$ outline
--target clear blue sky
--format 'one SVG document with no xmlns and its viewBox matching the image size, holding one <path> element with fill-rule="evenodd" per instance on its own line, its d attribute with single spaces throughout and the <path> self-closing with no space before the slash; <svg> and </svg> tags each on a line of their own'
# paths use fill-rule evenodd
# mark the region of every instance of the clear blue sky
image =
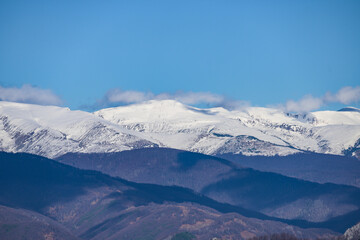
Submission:
<svg viewBox="0 0 360 240">
<path fill-rule="evenodd" d="M 4 87 L 21 87 L 24 83 L 51 90 L 65 101 L 65 105 L 75 109 L 84 104 L 90 104 L 103 97 L 108 90 L 115 88 L 125 90 L 148 91 L 155 93 L 182 91 L 207 92 L 224 95 L 230 98 L 249 101 L 256 106 L 283 103 L 290 99 L 299 99 L 305 95 L 321 96 L 330 91 L 334 93 L 344 86 L 360 86 L 360 1 L 343 0 L 253 1 L 195 1 L 149 0 L 103 1 L 1 0 L 0 5 L 0 85 Z"/>
</svg>

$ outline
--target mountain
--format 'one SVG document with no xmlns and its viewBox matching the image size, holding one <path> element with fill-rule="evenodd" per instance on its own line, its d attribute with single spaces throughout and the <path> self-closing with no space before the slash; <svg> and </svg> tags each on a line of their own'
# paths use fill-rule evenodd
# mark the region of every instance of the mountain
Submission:
<svg viewBox="0 0 360 240">
<path fill-rule="evenodd" d="M 55 159 L 56 161 L 82 169 L 96 170 L 114 177 L 120 177 L 130 181 L 155 184 L 170 186 L 174 185 L 189 188 L 199 192 L 205 187 L 220 180 L 229 175 L 236 169 L 240 168 L 240 166 L 226 160 L 202 154 L 173 149 L 161 148 L 148 148 L 146 149 L 139 149 L 114 153 L 95 153 L 91 154 L 73 153 L 66 154 Z"/>
<path fill-rule="evenodd" d="M 159 141 L 161 146 L 180 149 L 212 155 L 228 153 L 251 155 L 288 155 L 296 152 L 307 151 L 332 154 L 351 154 L 356 151 L 360 143 L 360 113 L 354 112 L 323 111 L 304 114 L 289 114 L 276 109 L 252 107 L 239 111 L 230 111 L 223 108 L 217 108 L 201 109 L 188 106 L 172 100 L 157 101 L 153 100 L 145 103 L 106 109 L 95 112 L 94 114 L 116 124 L 128 129 L 144 133 Z"/>
<path fill-rule="evenodd" d="M 131 181 L 142 183 L 148 183 L 169 186 L 175 185 L 191 189 L 215 200 L 280 218 L 293 219 L 300 219 L 315 222 L 325 222 L 343 216 L 342 223 L 336 223 L 340 226 L 349 220 L 346 215 L 358 213 L 360 209 L 360 189 L 348 186 L 331 184 L 322 184 L 314 183 L 267 172 L 262 172 L 247 168 L 243 168 L 238 165 L 226 160 L 201 154 L 171 149 L 157 148 L 159 149 L 149 148 L 113 153 L 90 154 L 74 153 L 69 153 L 56 159 L 56 160 L 79 168 L 95 170 Z M 352 223 L 358 220 L 350 218 Z"/>
<path fill-rule="evenodd" d="M 216 108 L 202 109 L 188 106 L 172 100 L 153 100 L 144 103 L 105 109 L 92 113 L 80 111 L 72 111 L 67 108 L 5 102 L 0 101 L 0 150 L 11 152 L 26 152 L 54 158 L 69 152 L 81 152 L 85 153 L 100 152 L 116 152 L 133 149 L 153 147 L 167 147 L 213 155 L 230 153 L 235 154 L 272 156 L 277 155 L 287 155 L 305 151 L 330 154 L 356 156 L 360 153 L 360 113 L 355 111 L 323 111 L 304 114 L 289 114 L 276 109 L 252 107 L 239 111 L 230 111 L 223 108 Z"/>
<path fill-rule="evenodd" d="M 43 239 L 48 240 L 52 239 L 65 240 L 81 240 L 71 233 L 63 226 L 59 223 L 50 218 L 35 212 L 28 210 L 15 208 L 11 208 L 4 206 L 0 206 L 0 235 L 2 240 L 14 240 L 19 239 L 38 240 Z"/>
<path fill-rule="evenodd" d="M 153 142 L 146 140 L 146 136 L 141 135 L 134 131 L 130 131 L 97 117 L 93 114 L 81 111 L 71 111 L 71 109 L 52 106 L 42 106 L 36 105 L 5 102 L 0 102 L 0 150 L 10 152 L 25 152 L 50 157 L 63 154 L 69 152 L 96 152 L 119 151 L 147 147 L 157 147 Z"/>
<path fill-rule="evenodd" d="M 356 240 L 360 239 L 360 221 L 359 223 L 348 229 L 344 234 L 346 240 Z"/>
<path fill-rule="evenodd" d="M 24 236 L 28 239 L 74 239 L 78 237 L 82 239 L 170 239 L 177 234 L 188 232 L 201 240 L 210 239 L 214 237 L 224 238 L 241 239 L 267 234 L 283 232 L 309 238 L 323 237 L 328 238 L 336 234 L 325 229 L 304 229 L 286 224 L 285 222 L 316 228 L 317 224 L 300 221 L 292 221 L 274 218 L 238 207 L 218 202 L 185 188 L 170 186 L 163 186 L 130 182 L 119 178 L 114 178 L 95 171 L 77 169 L 39 156 L 27 154 L 15 154 L 0 152 L 0 224 L 0 232 L 11 239 L 20 239 Z"/>
<path fill-rule="evenodd" d="M 300 153 L 284 156 L 247 156 L 240 154 L 233 154 L 229 153 L 227 154 L 217 155 L 218 157 L 229 160 L 242 166 L 251 168 L 262 171 L 272 172 L 309 181 L 321 183 L 331 183 L 349 185 L 355 186 L 360 188 L 360 161 L 353 157 L 306 152 L 304 153 Z"/>
</svg>

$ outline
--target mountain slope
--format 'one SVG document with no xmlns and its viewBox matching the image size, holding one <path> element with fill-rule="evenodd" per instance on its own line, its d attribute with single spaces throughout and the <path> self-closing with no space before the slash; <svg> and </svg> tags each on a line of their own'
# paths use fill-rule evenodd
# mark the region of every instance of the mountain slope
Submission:
<svg viewBox="0 0 360 240">
<path fill-rule="evenodd" d="M 2 240 L 14 240 L 19 239 L 38 240 L 42 239 L 47 240 L 53 239 L 64 240 L 79 240 L 79 238 L 70 233 L 65 227 L 53 220 L 38 213 L 31 211 L 23 209 L 16 209 L 3 206 L 0 205 L 0 235 Z"/>
<path fill-rule="evenodd" d="M 163 148 L 153 149 L 149 148 L 108 154 L 67 154 L 55 160 L 77 167 L 101 171 L 108 174 L 137 182 L 165 185 L 175 185 L 190 188 L 220 202 L 224 202 L 281 218 L 296 219 L 302 219 L 315 222 L 321 222 L 359 210 L 360 206 L 360 189 L 354 187 L 331 184 L 318 184 L 287 177 L 277 174 L 257 171 L 252 169 L 244 168 L 225 160 L 201 154 Z"/>
<path fill-rule="evenodd" d="M 236 154 L 228 154 L 218 155 L 218 157 L 226 159 L 239 164 L 245 167 L 247 167 L 262 171 L 279 173 L 280 174 L 319 183 L 331 183 L 349 185 L 360 187 L 360 162 L 357 158 L 336 155 L 312 153 L 308 152 L 284 156 L 247 156 Z"/>
<path fill-rule="evenodd" d="M 344 234 L 346 240 L 355 240 L 360 239 L 360 223 L 359 223 L 354 226 L 348 229 Z"/>
<path fill-rule="evenodd" d="M 5 102 L 0 102 L 0 150 L 11 152 L 26 152 L 49 157 L 53 157 L 59 155 L 69 152 L 98 152 L 119 151 L 145 147 L 156 147 L 157 145 L 147 140 L 145 136 L 141 136 L 136 132 L 127 130 L 119 126 L 97 117 L 90 113 L 79 111 L 72 111 L 67 108 Z"/>
<path fill-rule="evenodd" d="M 230 153 L 234 154 L 257 155 L 287 155 L 304 151 L 342 155 L 357 156 L 360 152 L 360 113 L 355 111 L 325 111 L 306 114 L 288 114 L 276 109 L 256 108 L 248 108 L 242 111 L 231 111 L 221 108 L 203 109 L 187 106 L 175 101 L 170 100 L 154 101 L 126 106 L 105 109 L 92 113 L 80 111 L 72 111 L 67 108 L 5 102 L 0 101 L 0 150 L 11 152 L 27 152 L 53 158 L 69 152 L 116 152 L 134 149 L 152 147 L 167 147 L 213 155 Z"/>
<path fill-rule="evenodd" d="M 249 236 L 260 235 L 277 232 L 285 232 L 295 234 L 302 237 L 326 237 L 333 236 L 333 232 L 323 229 L 303 229 L 275 221 L 292 222 L 284 220 L 268 217 L 264 215 L 227 204 L 220 203 L 183 188 L 134 183 L 104 175 L 98 172 L 81 170 L 55 162 L 51 160 L 33 155 L 0 153 L 0 204 L 37 212 L 53 219 L 64 226 L 72 233 L 84 239 L 128 239 L 141 238 L 164 239 L 185 231 L 191 232 L 201 240 L 211 237 L 231 236 L 237 239 L 244 239 Z M 310 223 L 293 221 L 294 224 L 302 224 L 308 227 L 318 225 Z M 253 218 L 248 218 L 239 214 L 240 212 Z"/>
<path fill-rule="evenodd" d="M 206 155 L 178 150 L 162 148 L 149 148 L 147 149 L 140 149 L 128 151 L 124 151 L 119 153 L 96 153 L 92 154 L 72 153 L 66 154 L 55 159 L 57 161 L 82 169 L 96 170 L 115 177 L 119 177 L 131 181 L 146 183 L 165 185 L 169 186 L 174 185 L 189 188 L 199 192 L 206 186 L 222 179 L 240 166 L 226 160 Z"/>
<path fill-rule="evenodd" d="M 288 114 L 276 109 L 256 108 L 248 108 L 242 111 L 230 111 L 220 108 L 201 109 L 187 106 L 175 101 L 169 100 L 157 101 L 153 100 L 148 102 L 126 106 L 105 109 L 95 112 L 95 114 L 113 123 L 128 129 L 144 133 L 168 147 L 203 153 L 211 155 L 229 153 L 241 153 L 247 155 L 286 155 L 300 151 L 310 151 L 322 153 L 342 154 L 346 150 L 354 147 L 360 136 L 360 112 L 347 112 L 325 111 L 306 114 Z"/>
</svg>

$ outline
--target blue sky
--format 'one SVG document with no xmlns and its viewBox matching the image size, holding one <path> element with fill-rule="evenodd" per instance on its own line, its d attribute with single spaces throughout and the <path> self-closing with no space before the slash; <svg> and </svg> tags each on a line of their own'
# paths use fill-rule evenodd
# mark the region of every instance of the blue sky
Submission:
<svg viewBox="0 0 360 240">
<path fill-rule="evenodd" d="M 16 101 L 15 94 L 36 90 L 33 95 L 52 94 L 60 99 L 57 103 L 77 109 L 96 104 L 106 106 L 110 93 L 121 92 L 144 94 L 146 99 L 165 95 L 173 97 L 188 93 L 206 93 L 212 96 L 220 96 L 229 101 L 245 101 L 255 106 L 273 106 L 286 103 L 291 100 L 297 102 L 304 98 L 314 98 L 323 101 L 318 108 L 336 108 L 345 105 L 360 106 L 360 1 L 303 0 L 295 1 L 168 1 L 69 1 L 35 0 L 29 1 L 5 0 L 0 2 L 0 99 Z M 340 101 L 336 94 L 345 87 L 351 87 L 353 98 L 348 101 Z"/>
</svg>

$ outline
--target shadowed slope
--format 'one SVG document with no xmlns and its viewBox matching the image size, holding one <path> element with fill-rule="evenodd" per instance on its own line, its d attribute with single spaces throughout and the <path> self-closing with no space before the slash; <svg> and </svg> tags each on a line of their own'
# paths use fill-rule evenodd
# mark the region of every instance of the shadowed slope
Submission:
<svg viewBox="0 0 360 240">
<path fill-rule="evenodd" d="M 322 236 L 331 232 L 324 230 L 305 230 L 278 222 L 281 221 L 307 227 L 317 226 L 303 221 L 289 221 L 266 216 L 266 215 L 227 204 L 220 203 L 187 189 L 180 187 L 133 183 L 122 179 L 110 177 L 99 172 L 77 169 L 45 158 L 27 154 L 18 154 L 0 153 L 0 204 L 34 210 L 59 222 L 77 236 L 81 236 L 87 239 L 104 239 L 103 236 L 119 236 L 114 239 L 128 239 L 121 234 L 125 231 L 131 234 L 138 234 L 145 225 L 152 225 L 151 229 L 158 229 L 153 239 L 163 239 L 162 233 L 166 233 L 168 237 L 182 231 L 182 225 L 194 225 L 189 231 L 193 232 L 201 239 L 208 239 L 204 236 L 216 236 L 214 230 L 203 230 L 193 221 L 206 222 L 216 212 L 216 222 L 222 223 L 225 218 L 224 213 L 231 213 L 241 222 L 233 222 L 234 229 L 228 229 L 225 234 L 232 234 L 239 239 L 244 239 L 239 234 L 238 230 L 241 224 L 245 224 L 252 229 L 250 234 L 257 235 L 268 233 L 288 231 L 297 231 L 300 235 L 313 236 Z M 193 212 L 209 212 L 202 214 L 195 214 L 192 218 L 184 219 L 179 215 L 174 215 L 174 206 L 184 206 L 189 203 Z M 264 227 L 263 219 L 278 221 L 271 221 L 271 228 Z M 146 212 L 133 218 L 137 213 L 136 209 Z M 170 226 L 165 224 L 171 218 L 174 223 Z M 143 232 L 139 237 L 146 237 L 148 232 Z M 141 224 L 132 225 L 141 218 Z M 259 218 L 251 220 L 246 217 Z M 131 229 L 123 227 L 131 225 Z M 151 207 L 156 203 L 158 207 Z M 256 226 L 262 226 L 259 230 Z"/>
<path fill-rule="evenodd" d="M 3 206 L 0 205 L 0 238 L 3 240 L 11 240 L 22 239 L 33 240 L 46 239 L 69 240 L 80 240 L 68 231 L 65 227 L 53 220 L 38 213 L 32 211 L 21 209 L 16 209 Z"/>
<path fill-rule="evenodd" d="M 360 206 L 360 189 L 348 186 L 332 184 L 319 184 L 288 177 L 273 173 L 263 172 L 241 167 L 226 160 L 206 155 L 170 149 L 142 149 L 110 154 L 66 154 L 56 160 L 81 168 L 92 169 L 137 182 L 167 185 L 176 185 L 192 189 L 218 201 L 228 203 L 281 218 L 294 219 L 302 219 L 315 222 L 322 222 L 351 213 L 358 210 Z"/>
<path fill-rule="evenodd" d="M 331 183 L 351 185 L 353 186 L 360 187 L 360 161 L 354 157 L 350 157 L 326 154 L 320 154 L 307 152 L 305 153 L 301 153 L 285 156 L 247 156 L 235 154 L 228 154 L 218 155 L 218 157 L 226 159 L 242 166 L 256 169 L 262 171 L 273 172 L 292 177 L 294 177 L 310 181 L 322 183 Z"/>
</svg>

